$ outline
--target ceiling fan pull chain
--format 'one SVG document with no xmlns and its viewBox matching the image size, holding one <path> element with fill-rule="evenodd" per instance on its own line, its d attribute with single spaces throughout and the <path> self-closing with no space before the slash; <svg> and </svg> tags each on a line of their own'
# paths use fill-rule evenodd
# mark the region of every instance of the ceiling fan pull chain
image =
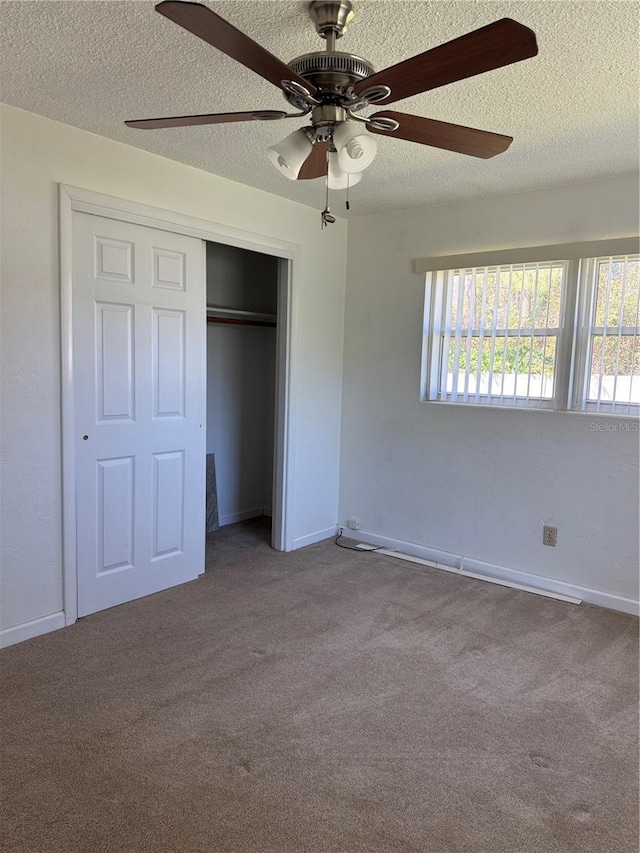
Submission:
<svg viewBox="0 0 640 853">
<path fill-rule="evenodd" d="M 321 231 L 330 224 L 336 223 L 335 217 L 331 214 L 329 204 L 329 179 L 327 174 L 326 182 L 325 203 L 325 209 L 321 213 Z"/>
<path fill-rule="evenodd" d="M 325 207 L 321 214 L 321 231 L 325 228 L 327 224 L 326 217 L 329 213 L 330 210 L 329 205 L 329 189 L 328 172 L 325 181 Z"/>
<path fill-rule="evenodd" d="M 329 204 L 329 177 L 327 171 L 327 175 L 325 185 L 325 211 L 328 213 L 330 209 Z M 327 163 L 328 161 L 328 152 L 327 154 Z"/>
<path fill-rule="evenodd" d="M 350 181 L 350 176 L 348 172 L 347 174 L 347 178 L 346 197 L 345 206 L 347 211 L 351 210 L 350 209 L 349 197 Z"/>
<path fill-rule="evenodd" d="M 329 204 L 329 183 L 328 172 L 325 183 L 325 208 L 322 214 L 322 221 L 323 229 L 328 224 L 326 218 L 329 213 L 330 209 Z"/>
</svg>

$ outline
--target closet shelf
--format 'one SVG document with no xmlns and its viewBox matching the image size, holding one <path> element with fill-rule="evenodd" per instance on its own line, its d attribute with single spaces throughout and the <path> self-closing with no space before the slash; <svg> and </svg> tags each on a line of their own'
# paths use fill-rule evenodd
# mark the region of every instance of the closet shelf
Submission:
<svg viewBox="0 0 640 853">
<path fill-rule="evenodd" d="M 249 325 L 272 326 L 276 326 L 277 314 L 257 312 L 212 305 L 207 305 L 207 321 L 214 323 L 228 323 Z"/>
</svg>

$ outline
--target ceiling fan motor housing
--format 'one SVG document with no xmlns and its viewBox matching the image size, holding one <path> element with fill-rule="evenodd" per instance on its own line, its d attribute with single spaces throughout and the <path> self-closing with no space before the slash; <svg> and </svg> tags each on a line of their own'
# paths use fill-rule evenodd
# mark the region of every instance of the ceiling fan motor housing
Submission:
<svg viewBox="0 0 640 853">
<path fill-rule="evenodd" d="M 352 89 L 357 82 L 371 75 L 376 71 L 369 62 L 353 54 L 327 51 L 304 54 L 288 63 L 289 68 L 309 82 L 318 90 L 315 96 L 325 103 L 335 103 L 344 104 L 354 97 Z M 284 92 L 285 97 L 296 109 L 304 109 L 307 105 L 303 98 L 292 93 Z"/>
<path fill-rule="evenodd" d="M 319 35 L 327 41 L 327 51 L 307 53 L 292 60 L 287 66 L 296 74 L 308 81 L 315 90 L 315 104 L 343 106 L 356 99 L 353 88 L 356 83 L 373 74 L 375 70 L 370 63 L 360 57 L 335 50 L 335 41 L 343 35 L 354 17 L 351 0 L 312 0 L 308 7 L 309 15 Z M 309 108 L 310 102 L 300 93 L 284 89 L 285 98 L 297 109 L 304 110 Z"/>
</svg>

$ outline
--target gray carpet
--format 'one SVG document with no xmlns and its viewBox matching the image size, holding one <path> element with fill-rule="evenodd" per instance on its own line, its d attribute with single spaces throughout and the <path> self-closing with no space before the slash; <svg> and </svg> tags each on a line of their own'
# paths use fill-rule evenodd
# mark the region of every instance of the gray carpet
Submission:
<svg viewBox="0 0 640 853">
<path fill-rule="evenodd" d="M 42 853 L 379 853 L 638 853 L 638 766 L 637 619 L 588 606 L 577 607 L 515 591 L 321 543 L 288 556 L 269 550 L 262 521 L 217 532 L 210 541 L 208 573 L 196 582 L 83 619 L 73 627 L 2 651 L 2 772 L 5 782 L 0 850 Z"/>
</svg>

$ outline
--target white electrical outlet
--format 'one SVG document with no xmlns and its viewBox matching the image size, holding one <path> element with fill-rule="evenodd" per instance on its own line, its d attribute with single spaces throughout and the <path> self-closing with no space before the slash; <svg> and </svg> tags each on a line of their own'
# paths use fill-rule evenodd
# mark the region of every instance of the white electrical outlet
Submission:
<svg viewBox="0 0 640 853">
<path fill-rule="evenodd" d="M 347 520 L 347 527 L 352 530 L 358 530 L 360 529 L 360 525 L 359 520 L 357 517 L 352 517 Z"/>
<path fill-rule="evenodd" d="M 555 547 L 557 544 L 557 527 L 547 525 L 543 525 L 543 544 L 547 546 Z"/>
</svg>

